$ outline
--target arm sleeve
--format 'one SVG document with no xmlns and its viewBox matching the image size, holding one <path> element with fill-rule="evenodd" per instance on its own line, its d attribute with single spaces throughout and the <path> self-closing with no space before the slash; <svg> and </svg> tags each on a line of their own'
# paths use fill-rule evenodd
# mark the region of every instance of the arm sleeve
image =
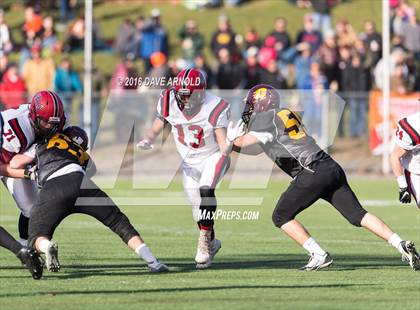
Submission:
<svg viewBox="0 0 420 310">
<path fill-rule="evenodd" d="M 268 141 L 272 141 L 277 138 L 280 132 L 284 132 L 284 128 L 279 128 L 281 123 L 277 121 L 276 110 L 271 110 L 269 111 L 260 113 L 255 115 L 251 120 L 249 127 L 249 132 L 256 137 L 263 143 L 267 143 Z"/>
<path fill-rule="evenodd" d="M 272 142 L 274 137 L 273 136 L 271 133 L 267 132 L 262 132 L 250 131 L 249 134 L 253 136 L 259 140 L 261 142 L 259 143 L 265 144 L 268 142 Z"/>
<path fill-rule="evenodd" d="M 169 111 L 170 91 L 172 90 L 168 89 L 166 89 L 161 92 L 160 97 L 158 101 L 157 108 L 157 112 L 156 116 L 161 119 L 164 120 L 168 115 L 169 117 Z"/>
<path fill-rule="evenodd" d="M 397 145 L 406 150 L 411 150 L 415 148 L 415 146 L 411 138 L 407 132 L 403 127 L 401 121 L 399 121 L 397 127 L 395 134 L 395 140 Z"/>
<path fill-rule="evenodd" d="M 230 106 L 226 107 L 228 108 L 225 108 L 218 118 L 216 123 L 215 128 L 227 128 L 230 120 L 231 115 Z"/>
</svg>

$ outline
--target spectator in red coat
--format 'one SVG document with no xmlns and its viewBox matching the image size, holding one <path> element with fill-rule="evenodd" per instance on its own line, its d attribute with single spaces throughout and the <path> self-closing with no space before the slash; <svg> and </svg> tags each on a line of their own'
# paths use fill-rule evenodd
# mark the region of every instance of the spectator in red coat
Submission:
<svg viewBox="0 0 420 310">
<path fill-rule="evenodd" d="M 17 64 L 11 63 L 8 68 L 3 77 L 3 81 L 0 85 L 0 100 L 3 104 L 5 109 L 16 108 L 20 105 L 26 102 L 26 86 L 24 81 L 18 73 L 18 69 Z"/>
</svg>

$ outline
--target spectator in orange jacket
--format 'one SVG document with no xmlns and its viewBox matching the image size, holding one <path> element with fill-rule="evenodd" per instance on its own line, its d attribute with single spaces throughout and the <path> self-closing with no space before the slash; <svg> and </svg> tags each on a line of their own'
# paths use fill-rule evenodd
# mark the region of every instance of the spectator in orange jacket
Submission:
<svg viewBox="0 0 420 310">
<path fill-rule="evenodd" d="M 39 44 L 35 44 L 31 49 L 31 59 L 26 62 L 23 67 L 23 74 L 22 74 L 29 92 L 31 96 L 39 91 L 47 89 L 53 89 L 53 81 L 55 73 L 55 67 L 54 63 L 51 59 L 43 58 L 41 55 L 41 47 Z"/>
</svg>

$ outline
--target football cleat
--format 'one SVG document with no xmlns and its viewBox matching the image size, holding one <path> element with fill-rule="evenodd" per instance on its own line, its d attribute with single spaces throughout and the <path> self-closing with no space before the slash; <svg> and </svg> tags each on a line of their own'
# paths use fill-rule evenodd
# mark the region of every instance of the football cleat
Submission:
<svg viewBox="0 0 420 310">
<path fill-rule="evenodd" d="M 207 262 L 198 264 L 197 262 L 196 267 L 198 269 L 202 269 L 209 268 L 212 264 L 213 259 L 216 254 L 217 254 L 221 247 L 221 241 L 217 239 L 213 239 L 211 242 L 210 247 L 210 258 Z"/>
<path fill-rule="evenodd" d="M 45 254 L 46 260 L 46 266 L 48 271 L 53 272 L 58 272 L 60 269 L 60 264 L 58 258 L 58 246 L 55 242 L 51 241 Z"/>
<path fill-rule="evenodd" d="M 150 264 L 148 264 L 148 269 L 149 267 L 150 272 L 154 273 L 158 273 L 169 272 L 169 268 L 164 264 L 162 263 L 158 260 L 156 260 L 156 261 Z"/>
<path fill-rule="evenodd" d="M 211 258 L 211 230 L 200 230 L 200 234 L 198 239 L 197 250 L 195 260 L 197 264 L 204 264 L 208 262 Z"/>
<path fill-rule="evenodd" d="M 299 268 L 299 270 L 306 271 L 315 271 L 329 266 L 333 263 L 333 259 L 331 257 L 328 252 L 323 255 L 323 256 L 312 254 L 311 254 L 308 262 L 307 265 L 303 266 L 304 267 Z"/>
<path fill-rule="evenodd" d="M 401 241 L 400 245 L 403 251 L 402 256 L 402 261 L 407 261 L 413 270 L 417 271 L 420 270 L 420 257 L 417 251 L 416 250 L 414 243 L 410 241 Z"/>
<path fill-rule="evenodd" d="M 28 247 L 23 247 L 16 255 L 29 271 L 34 279 L 39 280 L 37 279 L 41 279 L 43 273 L 44 261 L 38 253 L 38 252 L 33 249 L 27 248 Z"/>
</svg>

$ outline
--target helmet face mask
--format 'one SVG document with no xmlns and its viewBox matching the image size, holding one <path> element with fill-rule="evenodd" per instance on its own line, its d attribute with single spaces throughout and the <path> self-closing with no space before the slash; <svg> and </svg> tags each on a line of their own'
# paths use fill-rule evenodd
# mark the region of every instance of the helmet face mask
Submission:
<svg viewBox="0 0 420 310">
<path fill-rule="evenodd" d="M 242 114 L 242 118 L 243 122 L 247 125 L 250 121 L 252 116 L 254 113 L 254 107 L 251 105 L 247 103 L 246 98 L 244 100 L 245 104 L 245 108 L 243 113 Z"/>
<path fill-rule="evenodd" d="M 194 114 L 197 108 L 201 106 L 204 102 L 205 97 L 205 93 L 204 90 L 194 90 L 190 95 L 190 91 L 187 89 L 180 89 L 177 93 L 177 99 L 180 106 L 183 112 L 188 115 Z"/>
<path fill-rule="evenodd" d="M 43 137 L 43 138 L 47 139 L 51 137 L 58 131 L 60 124 L 60 119 L 56 120 L 57 118 L 55 120 L 51 120 L 47 122 L 43 119 L 39 117 L 37 117 L 35 124 L 36 124 L 36 128 L 38 132 L 39 136 Z"/>
</svg>

